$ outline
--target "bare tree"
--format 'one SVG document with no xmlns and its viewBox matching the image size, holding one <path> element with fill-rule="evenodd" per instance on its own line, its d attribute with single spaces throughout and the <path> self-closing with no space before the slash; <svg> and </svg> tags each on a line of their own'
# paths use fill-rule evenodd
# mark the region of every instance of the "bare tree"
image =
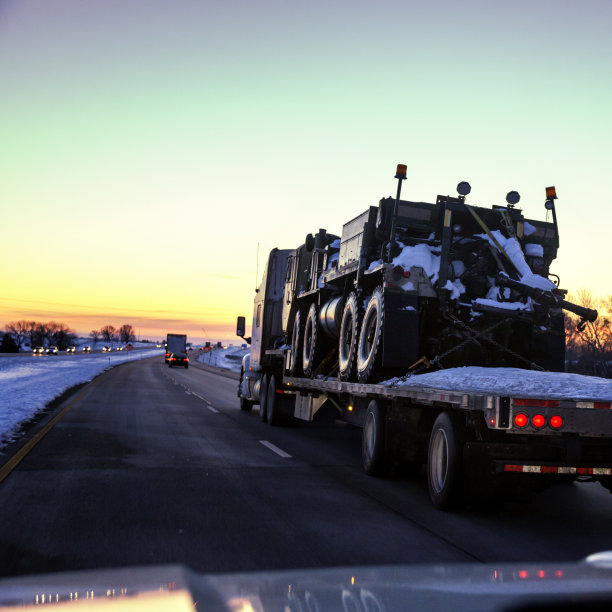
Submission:
<svg viewBox="0 0 612 612">
<path fill-rule="evenodd" d="M 89 337 L 91 338 L 93 346 L 95 347 L 95 346 L 100 339 L 100 331 L 98 330 L 91 330 Z"/>
<path fill-rule="evenodd" d="M 120 327 L 118 331 L 121 342 L 124 343 L 132 342 L 136 339 L 133 326 L 128 324 L 125 324 Z"/>
<path fill-rule="evenodd" d="M 19 321 L 7 323 L 6 330 L 10 335 L 14 341 L 19 348 L 29 336 L 29 328 L 30 322 L 25 320 L 19 320 Z"/>
<path fill-rule="evenodd" d="M 600 316 L 593 322 L 582 322 L 578 316 L 570 313 L 566 315 L 566 343 L 568 356 L 571 360 L 572 370 L 605 377 L 612 377 L 612 369 L 610 363 L 612 356 L 612 295 L 605 299 L 595 298 L 590 290 L 580 289 L 575 297 L 570 296 L 569 300 L 577 303 L 582 306 L 598 310 Z"/>
<path fill-rule="evenodd" d="M 110 325 L 106 325 L 101 328 L 99 333 L 101 334 L 102 338 L 105 342 L 111 342 L 116 338 L 118 330 L 114 326 Z"/>
<path fill-rule="evenodd" d="M 59 350 L 64 350 L 76 341 L 76 335 L 72 329 L 62 323 L 56 323 L 51 336 L 52 343 L 57 346 Z"/>
</svg>

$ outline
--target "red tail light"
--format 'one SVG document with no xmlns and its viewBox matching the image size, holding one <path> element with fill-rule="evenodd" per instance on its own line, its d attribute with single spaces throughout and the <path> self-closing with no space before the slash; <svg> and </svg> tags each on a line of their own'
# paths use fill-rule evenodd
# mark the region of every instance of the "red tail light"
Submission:
<svg viewBox="0 0 612 612">
<path fill-rule="evenodd" d="M 551 427 L 555 429 L 559 429 L 563 424 L 563 420 L 561 416 L 557 415 L 555 415 L 551 417 L 550 422 Z"/>
<path fill-rule="evenodd" d="M 522 413 L 518 413 L 520 414 L 515 415 L 514 420 L 516 426 L 520 427 L 524 427 L 528 424 L 528 419 L 526 415 Z"/>
<path fill-rule="evenodd" d="M 532 417 L 532 423 L 536 428 L 540 428 L 544 426 L 546 422 L 544 416 L 540 414 L 536 414 L 536 415 Z"/>
</svg>

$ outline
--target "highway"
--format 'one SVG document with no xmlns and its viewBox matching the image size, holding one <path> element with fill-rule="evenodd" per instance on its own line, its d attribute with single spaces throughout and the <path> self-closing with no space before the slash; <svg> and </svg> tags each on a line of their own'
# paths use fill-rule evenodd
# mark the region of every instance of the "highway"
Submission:
<svg viewBox="0 0 612 612">
<path fill-rule="evenodd" d="M 268 426 L 260 421 L 257 409 L 241 413 L 236 395 L 236 379 L 231 375 L 214 373 L 194 362 L 189 369 L 166 367 L 161 356 L 116 366 L 64 401 L 46 418 L 68 410 L 0 484 L 0 576 L 140 565 L 181 563 L 199 572 L 223 572 L 340 566 L 430 563 L 577 560 L 594 551 L 612 549 L 612 532 L 609 528 L 612 495 L 597 483 L 557 485 L 536 496 L 532 504 L 509 504 L 497 512 L 449 514 L 431 508 L 424 477 L 373 479 L 362 473 L 360 463 L 361 431 L 339 423 Z M 27 440 L 22 440 L 1 457 L 3 464 Z M 42 420 L 26 434 L 30 439 L 47 424 Z"/>
</svg>

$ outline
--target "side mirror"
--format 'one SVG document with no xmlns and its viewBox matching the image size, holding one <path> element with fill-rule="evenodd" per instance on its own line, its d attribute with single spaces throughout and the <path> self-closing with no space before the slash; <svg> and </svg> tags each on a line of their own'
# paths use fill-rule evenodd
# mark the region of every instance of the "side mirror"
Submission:
<svg viewBox="0 0 612 612">
<path fill-rule="evenodd" d="M 243 338 L 246 330 L 246 324 L 245 317 L 243 316 L 238 316 L 237 318 L 237 322 L 236 335 Z"/>
</svg>

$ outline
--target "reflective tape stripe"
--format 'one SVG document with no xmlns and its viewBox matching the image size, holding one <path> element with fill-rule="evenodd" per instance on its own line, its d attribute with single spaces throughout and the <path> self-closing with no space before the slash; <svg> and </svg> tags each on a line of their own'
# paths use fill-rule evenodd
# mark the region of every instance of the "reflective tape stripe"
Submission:
<svg viewBox="0 0 612 612">
<path fill-rule="evenodd" d="M 576 408 L 597 409 L 612 409 L 612 403 L 608 402 L 576 402 Z"/>
<path fill-rule="evenodd" d="M 504 464 L 504 472 L 540 473 L 545 474 L 565 474 L 588 475 L 612 475 L 612 468 L 598 467 L 578 467 L 556 466 L 524 465 L 510 464 Z"/>
</svg>

